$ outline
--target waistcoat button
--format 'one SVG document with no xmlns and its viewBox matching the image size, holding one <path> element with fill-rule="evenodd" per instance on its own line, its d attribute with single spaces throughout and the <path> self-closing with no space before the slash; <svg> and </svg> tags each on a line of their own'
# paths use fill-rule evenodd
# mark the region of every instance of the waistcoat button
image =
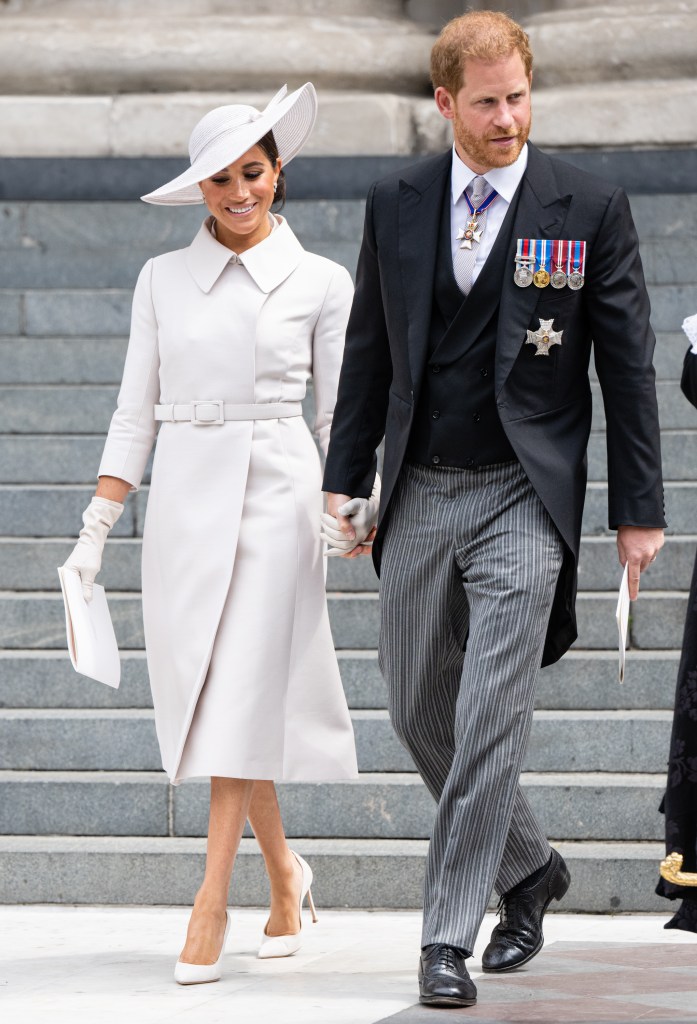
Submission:
<svg viewBox="0 0 697 1024">
<path fill-rule="evenodd" d="M 434 465 L 438 465 L 439 464 L 441 460 L 439 456 L 438 455 L 434 455 L 431 460 Z"/>
</svg>

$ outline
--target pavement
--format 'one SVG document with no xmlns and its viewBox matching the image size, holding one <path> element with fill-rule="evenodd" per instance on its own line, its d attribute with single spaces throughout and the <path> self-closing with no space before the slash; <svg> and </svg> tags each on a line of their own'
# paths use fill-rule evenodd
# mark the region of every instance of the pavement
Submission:
<svg viewBox="0 0 697 1024">
<path fill-rule="evenodd" d="M 305 915 L 303 948 L 294 958 L 259 962 L 255 955 L 266 914 L 261 910 L 234 910 L 221 982 L 185 988 L 173 984 L 172 973 L 184 936 L 189 910 L 178 907 L 153 908 L 40 906 L 1 906 L 0 911 L 0 1020 L 5 1024 L 267 1024 L 429 1024 L 509 1022 L 513 1024 L 640 1021 L 697 1022 L 697 935 L 662 928 L 669 914 L 613 916 L 549 914 L 545 920 L 546 949 L 523 970 L 498 978 L 481 974 L 479 960 L 495 918 L 488 914 L 470 964 L 480 994 L 476 1007 L 458 1010 L 420 1008 L 416 980 L 421 915 L 411 912 L 321 911 L 317 926 Z"/>
</svg>

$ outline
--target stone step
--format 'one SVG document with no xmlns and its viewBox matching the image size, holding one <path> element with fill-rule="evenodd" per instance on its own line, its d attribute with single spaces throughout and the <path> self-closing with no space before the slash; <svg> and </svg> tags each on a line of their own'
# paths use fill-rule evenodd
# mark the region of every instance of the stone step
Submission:
<svg viewBox="0 0 697 1024">
<path fill-rule="evenodd" d="M 37 484 L 0 484 L 0 537 L 29 538 L 73 538 L 81 525 L 81 517 L 94 492 L 95 484 L 87 485 L 56 484 L 48 487 Z M 667 481 L 665 485 L 665 504 L 669 535 L 690 535 L 695 529 L 694 509 L 697 505 L 697 481 Z M 589 482 L 586 493 L 583 522 L 583 535 L 615 537 L 615 533 L 607 529 L 608 515 L 607 485 L 602 481 Z M 112 532 L 112 538 L 129 538 L 142 536 L 149 488 L 145 486 L 127 501 L 124 512 Z M 125 547 L 120 554 L 128 558 Z"/>
<path fill-rule="evenodd" d="M 93 434 L 106 433 L 116 404 L 118 389 L 117 385 L 38 386 L 14 385 L 0 388 L 0 434 Z M 697 411 L 683 397 L 677 381 L 660 381 L 657 386 L 657 392 L 660 422 L 663 429 L 697 429 Z M 605 418 L 599 385 L 593 385 L 594 396 L 593 431 L 605 430 Z"/>
<path fill-rule="evenodd" d="M 44 434 L 31 435 L 0 435 L 0 483 L 67 484 L 93 484 L 104 445 L 104 438 L 90 435 L 66 435 L 55 437 Z M 697 480 L 697 433 L 693 430 L 663 430 L 661 436 L 664 480 L 669 481 Z M 588 478 L 592 481 L 604 481 L 607 477 L 605 436 L 600 433 L 592 433 L 588 448 Z M 149 477 L 146 471 L 143 482 L 147 483 Z"/>
<path fill-rule="evenodd" d="M 0 834 L 32 835 L 207 836 L 209 803 L 209 780 L 199 780 L 177 787 L 168 787 L 165 775 L 153 772 L 54 772 L 0 771 Z M 365 773 L 357 781 L 320 785 L 286 784 L 278 787 L 286 835 L 291 838 L 429 839 L 432 829 L 436 804 L 416 773 Z M 555 774 L 525 773 L 520 780 L 527 798 L 547 837 L 560 840 L 660 841 L 664 834 L 664 822 L 657 810 L 665 787 L 665 776 L 648 774 L 564 773 Z"/>
<path fill-rule="evenodd" d="M 127 345 L 126 337 L 101 337 L 97 336 L 53 337 L 0 336 L 0 385 L 26 384 L 31 385 L 58 384 L 71 385 L 110 384 L 117 385 L 121 378 Z M 680 331 L 658 333 L 654 361 L 658 380 L 680 380 L 683 361 L 688 345 L 684 334 Z M 595 370 L 591 362 L 590 375 L 595 380 Z"/>
<path fill-rule="evenodd" d="M 145 234 L 133 227 L 131 242 L 122 229 L 130 227 L 131 217 L 124 217 L 122 228 L 116 235 L 109 234 L 109 226 L 96 224 L 93 229 L 102 233 L 102 244 L 95 244 L 89 234 L 91 225 L 86 225 L 85 240 L 81 241 L 83 224 L 76 225 L 75 237 L 51 237 L 45 242 L 24 234 L 15 245 L 0 245 L 7 260 L 3 268 L 3 286 L 10 289 L 98 289 L 102 288 L 133 289 L 141 269 L 150 258 L 175 249 L 188 246 L 198 230 L 204 213 L 196 208 L 196 219 L 189 227 L 189 217 L 178 223 L 162 224 Z M 306 249 L 343 265 L 355 276 L 363 224 L 364 202 L 347 200 L 334 202 L 288 203 L 284 211 L 296 235 Z M 668 246 L 663 239 L 648 239 L 640 245 L 646 279 L 649 286 L 672 285 L 690 286 L 694 281 L 695 242 L 678 238 Z M 96 204 L 103 211 L 143 217 L 143 205 L 112 204 Z M 325 232 L 318 231 L 319 216 L 308 215 L 298 207 L 321 207 L 318 212 L 327 223 Z M 59 210 L 58 216 L 50 209 L 47 216 L 54 217 L 58 230 L 65 220 L 59 207 L 68 204 L 56 204 Z M 51 204 L 32 204 L 32 208 Z M 41 217 L 46 211 L 40 209 L 37 213 Z"/>
<path fill-rule="evenodd" d="M 24 251 L 51 255 L 67 249 L 125 253 L 129 250 L 146 253 L 145 260 L 155 254 L 188 246 L 206 214 L 203 206 L 169 208 L 153 207 L 137 200 L 100 202 L 80 201 L 6 201 L 2 202 L 3 218 L 0 227 L 0 248 L 14 253 Z M 672 273 L 681 273 L 685 269 L 681 245 L 694 247 L 697 234 L 694 194 L 673 194 L 629 195 L 645 264 L 647 250 L 669 259 Z M 297 200 L 291 194 L 283 213 L 302 242 L 359 242 L 363 231 L 364 203 L 363 198 Z"/>
<path fill-rule="evenodd" d="M 3 538 L 0 533 L 0 590 L 25 591 L 51 590 L 57 586 L 56 567 L 63 564 L 74 546 L 81 520 L 77 513 L 74 517 L 74 537 L 66 539 Z M 659 558 L 643 575 L 642 590 L 689 590 L 697 546 L 697 535 L 671 536 L 667 538 Z M 614 536 L 602 537 L 585 537 L 582 542 L 579 570 L 579 586 L 582 591 L 616 591 L 621 577 Z M 141 539 L 123 539 L 111 538 L 105 550 L 99 581 L 109 593 L 141 590 Z M 328 563 L 328 591 L 362 592 L 378 590 L 378 580 L 370 558 L 350 560 L 331 558 Z"/>
<path fill-rule="evenodd" d="M 105 337 L 121 336 L 128 332 L 130 320 L 131 291 L 110 286 L 96 289 L 81 288 L 69 289 L 8 289 L 0 292 L 0 332 L 6 335 L 22 334 L 34 337 L 62 335 L 69 336 L 95 335 Z M 675 332 L 680 330 L 685 310 L 697 308 L 697 283 L 683 284 L 658 284 L 649 286 L 653 328 L 658 331 Z"/>
<path fill-rule="evenodd" d="M 680 651 L 630 651 L 627 655 L 625 686 L 617 685 L 617 654 L 613 651 L 572 650 L 559 662 L 541 671 L 537 683 L 537 708 L 549 710 L 672 710 Z M 147 708 L 152 707 L 144 651 L 123 651 L 121 657 L 121 685 L 116 691 L 75 673 L 65 651 L 0 650 L 0 708 L 104 708 Z M 337 654 L 344 688 L 349 706 L 355 709 L 386 709 L 386 689 L 380 673 L 375 650 L 338 650 Z"/>
<path fill-rule="evenodd" d="M 65 628 L 63 604 L 60 592 L 34 592 L 15 593 L 2 591 L 0 595 L 0 647 L 11 649 L 62 649 L 65 645 Z M 634 606 L 630 626 L 630 646 L 645 649 L 674 649 L 681 646 L 683 627 L 687 606 L 687 593 L 673 591 L 647 591 Z M 377 593 L 330 593 L 327 598 L 335 646 L 341 649 L 364 649 L 377 647 L 379 621 Z M 579 636 L 575 647 L 592 650 L 616 648 L 617 630 L 615 619 L 616 595 L 611 592 L 580 592 L 577 604 Z M 114 592 L 109 598 L 109 605 L 119 647 L 123 650 L 143 648 L 143 638 L 140 595 Z"/>
<path fill-rule="evenodd" d="M 97 9 L 86 24 L 55 10 L 38 18 L 14 11 L 4 16 L 0 44 L 0 88 L 3 93 L 83 94 L 106 103 L 112 93 L 121 101 L 103 124 L 98 121 L 100 139 L 110 125 L 115 136 L 128 135 L 125 123 L 135 116 L 128 93 L 176 93 L 183 90 L 231 92 L 246 91 L 267 92 L 266 103 L 273 94 L 271 84 L 279 82 L 278 54 L 283 54 L 283 73 L 291 82 L 313 81 L 319 89 L 378 91 L 388 88 L 406 94 L 423 92 L 428 80 L 428 58 L 434 35 L 404 18 L 334 16 L 330 8 L 311 18 L 273 8 L 274 14 L 251 12 L 245 4 L 230 9 L 228 2 L 214 17 L 193 17 L 193 9 L 168 12 L 165 26 L 160 15 L 139 7 L 132 17 L 114 16 L 110 8 Z M 134 32 L 140 43 L 133 47 Z"/>
<path fill-rule="evenodd" d="M 144 710 L 5 710 L 0 711 L 0 769 L 31 771 L 158 771 L 161 767 L 152 711 Z M 537 772 L 624 772 L 657 773 L 665 770 L 672 718 L 670 711 L 536 711 L 524 769 Z M 392 730 L 386 710 L 356 710 L 352 712 L 360 772 L 414 772 L 412 760 Z"/>
<path fill-rule="evenodd" d="M 153 256 L 190 245 L 208 211 L 201 207 L 180 208 L 175 212 L 136 202 L 84 203 L 37 202 L 31 203 L 2 203 L 4 218 L 0 228 L 0 249 L 6 259 L 3 266 L 3 287 L 15 289 L 133 288 L 141 268 Z M 305 248 L 343 264 L 354 273 L 363 226 L 364 204 L 361 200 L 288 201 L 284 213 Z M 658 283 L 678 283 L 679 272 L 656 262 Z M 685 267 L 693 263 L 685 258 Z"/>
<path fill-rule="evenodd" d="M 54 837 L 4 836 L 0 841 L 3 871 L 0 875 L 0 903 L 46 903 L 168 905 L 190 905 L 203 875 L 205 860 L 205 839 L 160 837 Z M 427 840 L 304 839 L 294 843 L 294 848 L 311 863 L 315 876 L 314 893 L 319 907 L 385 908 L 404 909 L 421 907 Z M 603 913 L 665 911 L 665 901 L 654 894 L 659 863 L 665 852 L 661 843 L 566 842 L 555 844 L 571 869 L 572 884 L 559 909 L 565 912 L 592 912 Z M 230 905 L 268 907 L 268 884 L 255 840 L 243 839 L 237 859 L 230 897 Z"/>
</svg>

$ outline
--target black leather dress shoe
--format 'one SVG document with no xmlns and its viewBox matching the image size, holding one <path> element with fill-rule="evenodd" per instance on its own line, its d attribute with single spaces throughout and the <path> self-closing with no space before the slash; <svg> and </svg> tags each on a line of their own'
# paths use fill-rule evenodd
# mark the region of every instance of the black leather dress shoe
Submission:
<svg viewBox="0 0 697 1024">
<path fill-rule="evenodd" d="M 544 914 L 552 899 L 560 900 L 569 889 L 570 875 L 564 860 L 558 852 L 552 851 L 550 861 L 542 877 L 535 884 L 526 879 L 502 896 L 499 904 L 500 922 L 493 930 L 490 941 L 482 956 L 482 967 L 485 972 L 496 973 L 514 970 L 531 960 L 542 948 L 544 941 L 542 926 Z"/>
<path fill-rule="evenodd" d="M 476 987 L 469 976 L 465 963 L 467 952 L 458 948 L 443 944 L 433 944 L 422 948 L 419 966 L 420 1004 L 437 1006 L 470 1006 L 476 1003 Z"/>
</svg>

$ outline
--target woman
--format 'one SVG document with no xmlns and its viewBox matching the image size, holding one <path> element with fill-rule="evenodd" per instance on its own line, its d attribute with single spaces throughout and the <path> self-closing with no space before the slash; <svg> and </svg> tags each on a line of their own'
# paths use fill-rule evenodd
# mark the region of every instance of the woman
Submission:
<svg viewBox="0 0 697 1024">
<path fill-rule="evenodd" d="M 307 864 L 287 847 L 274 786 L 277 781 L 324 781 L 356 777 L 353 731 L 341 684 L 328 621 L 319 526 L 321 479 L 318 453 L 300 412 L 307 382 L 312 374 L 320 444 L 327 449 L 352 288 L 346 269 L 304 250 L 285 220 L 270 211 L 286 195 L 282 166 L 300 151 L 314 124 L 317 98 L 310 83 L 288 96 L 285 87 L 262 112 L 244 104 L 220 107 L 207 114 L 194 129 L 190 142 L 191 168 L 143 199 L 158 204 L 206 203 L 210 214 L 188 248 L 150 259 L 140 274 L 134 296 L 131 335 L 121 389 L 100 465 L 98 491 L 83 518 L 86 525 L 66 566 L 79 570 L 88 599 L 107 534 L 121 512 L 127 492 L 138 488 L 160 423 L 143 539 L 142 590 L 147 658 L 163 765 L 174 785 L 190 777 L 211 776 L 211 800 L 205 876 L 195 902 L 175 979 L 183 984 L 217 980 L 230 919 L 226 907 L 231 872 L 246 819 L 250 821 L 264 857 L 271 888 L 271 909 L 258 956 L 289 956 L 301 946 L 299 912 L 313 877 Z"/>
<path fill-rule="evenodd" d="M 697 562 L 696 558 L 689 597 L 682 651 L 678 674 L 674 717 L 669 759 L 667 787 L 661 809 L 665 814 L 667 859 L 661 864 L 661 876 L 656 890 L 658 894 L 672 900 L 683 899 L 680 907 L 665 927 L 697 932 Z M 681 387 L 688 400 L 697 408 L 697 314 L 685 320 L 683 327 L 691 342 L 691 349 L 685 356 Z"/>
</svg>

